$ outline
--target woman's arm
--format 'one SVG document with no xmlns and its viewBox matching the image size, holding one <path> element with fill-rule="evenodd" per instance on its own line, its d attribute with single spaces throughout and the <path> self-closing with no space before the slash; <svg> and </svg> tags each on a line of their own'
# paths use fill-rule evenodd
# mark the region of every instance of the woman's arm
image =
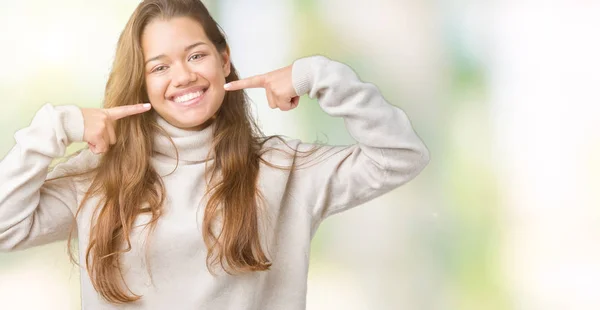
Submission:
<svg viewBox="0 0 600 310">
<path fill-rule="evenodd" d="M 52 159 L 64 156 L 67 146 L 72 142 L 83 141 L 84 125 L 82 114 L 77 106 L 64 106 L 54 107 L 47 103 L 36 114 L 29 126 L 18 131 L 15 135 L 16 144 L 0 163 L 0 251 L 11 251 L 65 239 L 73 222 L 73 212 L 77 206 L 77 194 L 71 177 L 49 182 L 45 179 L 56 177 L 74 170 L 81 160 L 81 155 L 59 165 L 49 174 L 47 172 Z"/>
<path fill-rule="evenodd" d="M 416 177 L 430 161 L 428 149 L 412 128 L 409 118 L 401 109 L 387 102 L 374 84 L 362 82 L 350 67 L 322 56 L 313 56 L 294 61 L 292 69 L 292 78 L 294 87 L 298 96 L 306 94 L 311 98 L 317 98 L 322 109 L 332 117 L 343 117 L 347 130 L 358 143 L 345 147 L 325 146 L 319 151 L 311 156 L 304 158 L 300 152 L 296 158 L 296 165 L 302 166 L 291 173 L 289 181 L 289 193 L 300 203 L 306 206 L 317 221 L 335 213 L 357 206 L 392 190 Z M 306 151 L 312 148 L 312 144 L 299 143 L 296 149 Z"/>
</svg>

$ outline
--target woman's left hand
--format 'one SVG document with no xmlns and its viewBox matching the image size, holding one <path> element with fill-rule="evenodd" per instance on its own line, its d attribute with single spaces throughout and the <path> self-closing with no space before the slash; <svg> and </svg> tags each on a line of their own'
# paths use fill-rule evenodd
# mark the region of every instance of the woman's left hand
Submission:
<svg viewBox="0 0 600 310">
<path fill-rule="evenodd" d="M 225 84 L 224 89 L 228 91 L 233 91 L 248 88 L 263 88 L 266 90 L 266 94 L 269 105 L 272 109 L 277 108 L 283 111 L 287 111 L 296 108 L 299 102 L 299 97 L 294 88 L 292 81 L 292 65 L 271 72 L 242 79 Z"/>
</svg>

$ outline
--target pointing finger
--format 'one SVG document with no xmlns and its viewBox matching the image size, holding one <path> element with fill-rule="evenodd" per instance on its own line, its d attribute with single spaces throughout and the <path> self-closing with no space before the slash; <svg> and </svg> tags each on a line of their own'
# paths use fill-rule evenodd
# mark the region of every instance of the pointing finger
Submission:
<svg viewBox="0 0 600 310">
<path fill-rule="evenodd" d="M 233 81 L 224 85 L 224 89 L 228 91 L 232 91 L 241 89 L 250 88 L 264 88 L 265 86 L 265 76 L 263 75 L 257 75 L 255 76 L 246 78 L 235 81 Z"/>
<path fill-rule="evenodd" d="M 144 104 L 140 104 L 121 106 L 107 109 L 106 111 L 112 120 L 117 120 L 129 116 L 146 112 L 146 111 L 150 110 L 151 106 L 148 102 Z"/>
</svg>

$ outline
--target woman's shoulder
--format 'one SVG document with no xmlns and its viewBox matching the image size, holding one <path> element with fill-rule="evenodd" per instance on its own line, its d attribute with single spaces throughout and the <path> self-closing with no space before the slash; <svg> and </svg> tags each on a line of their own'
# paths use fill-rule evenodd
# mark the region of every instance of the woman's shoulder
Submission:
<svg viewBox="0 0 600 310">
<path fill-rule="evenodd" d="M 296 150 L 302 143 L 301 139 L 288 138 L 290 137 L 279 135 L 269 136 L 264 138 L 263 137 L 264 141 L 262 145 L 262 151 L 281 150 Z"/>
<path fill-rule="evenodd" d="M 275 165 L 288 165 L 292 163 L 302 142 L 301 140 L 279 135 L 274 135 L 262 138 L 264 139 L 261 143 L 261 148 L 259 153 L 262 160 Z"/>
<path fill-rule="evenodd" d="M 351 146 L 335 146 L 320 142 L 310 143 L 303 142 L 301 139 L 291 138 L 287 138 L 283 136 L 269 136 L 262 146 L 261 153 L 263 159 L 279 164 L 294 163 L 297 165 L 311 162 L 319 158 L 323 159 L 332 154 L 345 149 L 351 148 Z"/>
</svg>

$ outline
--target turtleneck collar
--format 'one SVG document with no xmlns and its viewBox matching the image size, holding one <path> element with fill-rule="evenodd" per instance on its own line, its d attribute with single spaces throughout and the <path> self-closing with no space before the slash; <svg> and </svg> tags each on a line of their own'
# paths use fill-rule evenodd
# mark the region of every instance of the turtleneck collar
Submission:
<svg viewBox="0 0 600 310">
<path fill-rule="evenodd" d="M 158 124 L 171 138 L 176 146 L 179 157 L 179 164 L 189 164 L 202 162 L 206 161 L 209 152 L 213 141 L 214 123 L 201 130 L 187 130 L 176 127 L 169 123 L 157 113 L 154 113 Z M 174 146 L 164 134 L 159 131 L 154 136 L 154 143 L 153 148 L 155 156 L 161 159 L 175 162 L 177 158 L 177 154 Z"/>
</svg>

